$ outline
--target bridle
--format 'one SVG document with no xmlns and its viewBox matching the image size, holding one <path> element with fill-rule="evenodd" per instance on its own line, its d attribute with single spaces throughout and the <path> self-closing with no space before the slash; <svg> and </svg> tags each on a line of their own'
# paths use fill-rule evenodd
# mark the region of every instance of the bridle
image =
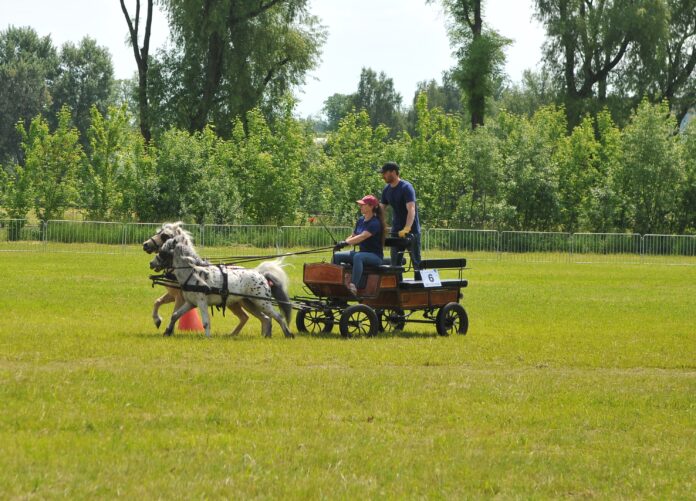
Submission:
<svg viewBox="0 0 696 501">
<path fill-rule="evenodd" d="M 144 246 L 150 242 L 154 245 L 155 249 L 150 252 L 154 252 L 160 249 L 165 242 L 170 238 L 172 238 L 172 236 L 164 232 L 166 230 L 162 229 L 157 233 L 153 236 L 149 238 L 144 242 Z"/>
</svg>

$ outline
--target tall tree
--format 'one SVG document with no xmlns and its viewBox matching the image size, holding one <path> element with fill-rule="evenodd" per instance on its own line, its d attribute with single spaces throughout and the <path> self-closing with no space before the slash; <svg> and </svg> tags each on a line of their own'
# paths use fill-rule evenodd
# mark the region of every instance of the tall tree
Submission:
<svg viewBox="0 0 696 501">
<path fill-rule="evenodd" d="M 151 135 L 150 111 L 148 97 L 148 76 L 149 52 L 153 7 L 153 0 L 147 0 L 147 11 L 145 21 L 145 27 L 142 44 L 139 48 L 140 24 L 140 0 L 136 0 L 135 18 L 132 19 L 125 4 L 124 0 L 120 0 L 121 7 L 128 26 L 130 39 L 138 70 L 138 100 L 140 124 L 141 133 L 146 142 L 150 141 Z"/>
<path fill-rule="evenodd" d="M 679 121 L 683 118 L 690 106 L 696 103 L 696 0 L 663 0 L 668 10 L 668 23 L 665 36 L 657 40 L 655 44 L 645 47 L 630 48 L 625 61 L 621 65 L 621 76 L 612 80 L 612 85 L 628 95 L 633 95 L 636 102 L 645 96 L 656 102 L 668 100 Z"/>
<path fill-rule="evenodd" d="M 66 209 L 78 202 L 77 171 L 84 157 L 77 130 L 71 124 L 71 112 L 66 106 L 59 111 L 58 124 L 54 132 L 50 132 L 48 122 L 41 116 L 36 116 L 26 130 L 22 122 L 17 125 L 18 132 L 22 135 L 22 145 L 25 155 L 25 170 L 29 175 L 33 189 L 35 213 L 40 220 L 44 221 L 61 217 Z"/>
<path fill-rule="evenodd" d="M 556 98 L 559 93 L 550 74 L 545 68 L 540 71 L 536 72 L 529 70 L 524 70 L 521 83 L 512 85 L 504 89 L 500 98 L 496 104 L 501 108 L 515 114 L 524 114 L 530 118 L 541 107 L 550 105 L 556 102 Z"/>
<path fill-rule="evenodd" d="M 418 101 L 421 94 L 425 94 L 427 102 L 428 109 L 440 108 L 446 113 L 462 113 L 462 97 L 461 92 L 452 77 L 452 71 L 444 71 L 441 85 L 435 80 L 419 82 L 413 97 L 412 106 L 408 112 L 406 117 L 408 134 L 415 134 L 416 130 L 418 115 Z"/>
<path fill-rule="evenodd" d="M 440 108 L 446 113 L 459 113 L 462 111 L 461 92 L 453 78 L 453 71 L 444 71 L 441 84 L 434 80 L 419 82 L 413 98 L 413 107 L 415 109 L 418 98 L 421 93 L 425 93 L 427 97 L 427 104 L 429 109 Z"/>
<path fill-rule="evenodd" d="M 393 80 L 382 71 L 379 75 L 370 68 L 362 68 L 357 92 L 354 96 L 354 105 L 357 110 L 364 110 L 368 113 L 373 129 L 381 124 L 385 125 L 390 128 L 392 135 L 403 129 L 401 113 L 401 107 L 402 97 L 395 89 Z"/>
<path fill-rule="evenodd" d="M 336 93 L 327 98 L 324 103 L 323 111 L 327 119 L 327 129 L 333 131 L 337 130 L 341 119 L 348 115 L 354 107 L 355 96 Z"/>
<path fill-rule="evenodd" d="M 73 116 L 73 122 L 77 128 L 84 146 L 88 145 L 87 133 L 91 120 L 91 109 L 94 105 L 101 114 L 105 114 L 111 98 L 114 83 L 113 76 L 113 67 L 108 49 L 98 46 L 94 39 L 85 36 L 77 46 L 70 42 L 65 43 L 61 48 L 58 75 L 52 87 L 53 100 L 51 118 L 56 117 L 63 105 L 67 105 L 71 108 Z M 57 125 L 55 119 L 52 124 Z"/>
<path fill-rule="evenodd" d="M 563 84 L 563 96 L 569 128 L 576 126 L 585 112 L 598 110 L 606 101 L 611 76 L 630 48 L 645 51 L 664 36 L 666 25 L 666 11 L 663 0 L 536 0 L 536 16 L 545 26 L 548 39 L 545 45 L 545 55 L 548 66 Z"/>
<path fill-rule="evenodd" d="M 676 136 L 677 123 L 666 102 L 651 106 L 645 99 L 638 107 L 623 133 L 624 156 L 621 166 L 616 175 L 624 205 L 627 209 L 629 222 L 635 232 L 643 234 L 652 233 L 670 233 L 679 223 L 679 190 L 674 188 L 684 186 L 685 171 L 680 162 L 681 138 Z"/>
<path fill-rule="evenodd" d="M 20 138 L 15 126 L 20 121 L 27 123 L 38 114 L 46 111 L 51 100 L 50 87 L 57 71 L 58 63 L 56 51 L 49 36 L 40 37 L 32 27 L 9 27 L 0 33 L 0 106 L 0 162 L 21 159 Z"/>
<path fill-rule="evenodd" d="M 505 59 L 503 48 L 511 42 L 492 30 L 484 28 L 482 5 L 482 0 L 442 0 L 452 19 L 449 28 L 451 43 L 456 49 L 458 64 L 452 75 L 463 93 L 471 116 L 471 129 L 484 124 L 486 98 L 492 96 L 502 78 Z M 428 0 L 429 4 L 435 0 Z"/>
<path fill-rule="evenodd" d="M 162 4 L 168 14 L 174 47 L 160 56 L 168 62 L 157 66 L 163 71 L 156 77 L 160 79 L 158 88 L 166 92 L 161 99 L 165 113 L 176 118 L 178 125 L 191 131 L 201 130 L 209 123 L 214 124 L 218 133 L 224 136 L 229 135 L 235 116 L 245 119 L 247 111 L 260 105 L 267 113 L 277 110 L 284 94 L 304 80 L 304 75 L 318 62 L 319 48 L 326 36 L 316 17 L 310 15 L 307 10 L 308 0 L 213 0 L 202 3 L 196 0 L 163 0 Z"/>
</svg>

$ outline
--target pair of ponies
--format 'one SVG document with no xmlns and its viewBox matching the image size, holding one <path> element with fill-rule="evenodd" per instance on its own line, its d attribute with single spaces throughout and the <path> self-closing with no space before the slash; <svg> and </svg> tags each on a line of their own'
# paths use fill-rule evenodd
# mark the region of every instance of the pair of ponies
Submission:
<svg viewBox="0 0 696 501">
<path fill-rule="evenodd" d="M 241 320 L 231 335 L 237 335 L 249 319 L 246 311 L 258 318 L 261 322 L 263 336 L 270 337 L 272 333 L 272 319 L 278 322 L 286 337 L 294 337 L 288 327 L 291 315 L 291 306 L 288 294 L 289 279 L 283 268 L 282 260 L 267 261 L 252 269 L 226 265 L 220 267 L 211 265 L 200 257 L 194 248 L 190 233 L 183 229 L 183 222 L 165 223 L 159 231 L 143 243 L 143 250 L 148 253 L 157 253 L 150 263 L 150 268 L 156 271 L 171 270 L 181 288 L 167 287 L 167 292 L 155 301 L 152 317 L 157 328 L 162 322 L 158 308 L 163 304 L 175 302 L 174 311 L 164 334 L 169 337 L 180 317 L 193 308 L 199 308 L 206 336 L 210 337 L 210 319 L 207 306 L 223 306 L 228 308 Z M 278 304 L 282 314 L 273 307 L 274 302 Z M 201 292 L 204 288 L 213 292 Z"/>
</svg>

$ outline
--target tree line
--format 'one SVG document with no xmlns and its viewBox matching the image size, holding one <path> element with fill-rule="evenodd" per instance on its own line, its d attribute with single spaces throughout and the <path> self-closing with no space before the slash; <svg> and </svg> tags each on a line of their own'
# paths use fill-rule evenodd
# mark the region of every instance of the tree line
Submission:
<svg viewBox="0 0 696 501">
<path fill-rule="evenodd" d="M 442 0 L 457 64 L 436 80 L 421 82 L 407 106 L 388 75 L 364 67 L 355 93 L 327 98 L 323 117 L 293 118 L 293 90 L 317 63 L 327 31 L 309 10 L 309 0 L 219 0 L 203 3 L 175 0 L 159 2 L 167 14 L 170 44 L 153 54 L 149 47 L 153 2 L 121 2 L 125 30 L 132 46 L 137 73 L 132 80 L 115 81 L 109 52 L 90 38 L 58 48 L 31 28 L 9 27 L 0 33 L 0 197 L 6 215 L 19 218 L 31 211 L 43 220 L 58 217 L 69 207 L 80 207 L 90 219 L 157 220 L 185 217 L 200 222 L 290 223 L 319 211 L 339 222 L 352 220 L 352 200 L 367 191 L 378 192 L 381 182 L 372 169 L 388 158 L 403 163 L 405 175 L 417 185 L 424 220 L 430 225 L 506 229 L 693 232 L 694 216 L 692 132 L 678 135 L 676 124 L 696 101 L 696 0 L 534 0 L 534 14 L 547 30 L 543 68 L 525 73 L 522 83 L 510 84 L 504 73 L 504 49 L 511 41 L 488 27 L 484 0 Z M 326 144 L 315 145 L 318 132 Z"/>
<path fill-rule="evenodd" d="M 53 128 L 42 115 L 18 126 L 24 163 L 4 166 L 0 202 L 9 218 L 24 218 L 32 211 L 41 220 L 60 219 L 68 208 L 80 208 L 89 220 L 156 221 L 181 219 L 197 223 L 304 224 L 309 216 L 323 214 L 326 222 L 352 224 L 356 214 L 355 200 L 370 192 L 379 196 L 383 183 L 377 169 L 386 159 L 400 162 L 403 176 L 416 186 L 420 215 L 425 227 L 438 227 L 579 232 L 696 233 L 696 121 L 681 134 L 666 102 L 653 104 L 644 99 L 621 130 L 606 111 L 585 118 L 568 133 L 564 107 L 542 107 L 530 117 L 502 111 L 488 126 L 471 129 L 468 119 L 429 106 L 424 92 L 416 103 L 414 136 L 404 132 L 393 138 L 384 125 L 373 127 L 366 111 L 348 113 L 322 144 L 307 123 L 293 116 L 293 101 L 286 101 L 284 113 L 269 123 L 259 108 L 234 121 L 229 139 L 221 138 L 211 126 L 195 132 L 172 128 L 146 144 L 126 107 L 109 107 L 104 115 L 93 106 L 86 138 L 81 138 L 67 106 L 58 111 Z"/>
</svg>

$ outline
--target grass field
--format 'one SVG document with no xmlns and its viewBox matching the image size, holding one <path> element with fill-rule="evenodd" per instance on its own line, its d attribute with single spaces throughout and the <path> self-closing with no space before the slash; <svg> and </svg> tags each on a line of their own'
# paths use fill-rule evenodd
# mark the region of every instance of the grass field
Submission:
<svg viewBox="0 0 696 501">
<path fill-rule="evenodd" d="M 463 303 L 471 317 L 469 335 L 439 338 L 431 326 L 406 327 L 408 331 L 371 339 L 309 338 L 284 339 L 276 324 L 273 339 L 261 339 L 259 322 L 252 319 L 239 337 L 228 337 L 236 321 L 216 313 L 212 320 L 213 339 L 187 333 L 164 339 L 150 321 L 152 302 L 163 290 L 150 288 L 146 255 L 0 253 L 0 498 L 307 498 L 645 498 L 694 498 L 696 482 L 696 266 L 541 264 L 509 262 L 473 262 Z M 300 265 L 290 269 L 295 294 L 300 292 Z"/>
</svg>

